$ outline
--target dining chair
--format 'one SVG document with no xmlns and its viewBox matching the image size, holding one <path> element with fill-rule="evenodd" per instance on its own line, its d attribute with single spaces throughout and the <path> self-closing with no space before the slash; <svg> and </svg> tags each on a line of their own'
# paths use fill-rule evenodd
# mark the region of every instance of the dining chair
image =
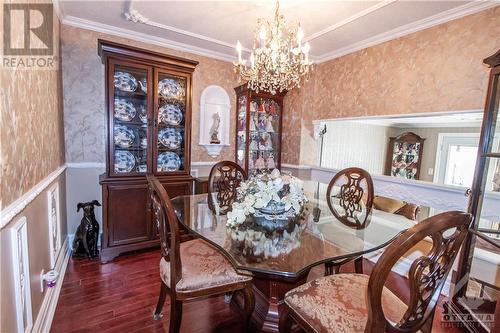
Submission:
<svg viewBox="0 0 500 333">
<path fill-rule="evenodd" d="M 244 323 L 247 331 L 255 303 L 251 277 L 237 273 L 227 258 L 217 249 L 201 239 L 194 239 L 181 242 L 178 225 L 178 221 L 171 201 L 166 191 L 159 181 L 152 175 L 147 175 L 150 195 L 150 206 L 152 210 L 153 220 L 159 231 L 161 250 L 160 270 L 161 286 L 159 298 L 154 314 L 154 320 L 161 319 L 161 312 L 168 293 L 170 297 L 170 316 L 169 333 L 179 332 L 181 324 L 183 301 L 193 300 L 197 298 L 232 293 L 239 293 L 243 296 Z"/>
<path fill-rule="evenodd" d="M 226 214 L 231 208 L 232 203 L 234 202 L 237 196 L 237 189 L 241 182 L 247 179 L 247 174 L 237 163 L 230 161 L 222 161 L 215 164 L 210 171 L 208 183 L 208 202 L 211 209 L 216 211 L 220 214 Z M 216 201 L 217 205 L 214 204 Z"/>
<path fill-rule="evenodd" d="M 369 173 L 363 169 L 353 167 L 344 169 L 337 172 L 328 185 L 326 197 L 328 205 L 334 217 L 347 226 L 357 230 L 366 228 L 370 221 L 374 197 L 374 188 L 372 179 Z M 330 262 L 325 264 L 325 275 L 338 274 L 341 266 L 349 262 L 354 261 L 356 273 L 362 274 L 363 270 L 362 265 L 362 256 L 356 258 L 352 258 L 339 262 Z"/>
<path fill-rule="evenodd" d="M 460 212 L 446 212 L 427 219 L 400 234 L 386 249 L 376 264 L 370 276 L 359 274 L 340 274 L 323 277 L 309 282 L 290 291 L 285 295 L 284 310 L 279 322 L 280 332 L 289 332 L 294 321 L 307 332 L 363 332 L 368 333 L 393 332 L 431 332 L 435 308 L 441 291 L 461 245 L 467 233 L 472 218 L 471 214 Z M 432 239 L 432 249 L 412 262 L 408 275 L 410 294 L 409 301 L 406 305 L 384 285 L 392 268 L 405 253 L 426 237 Z"/>
</svg>

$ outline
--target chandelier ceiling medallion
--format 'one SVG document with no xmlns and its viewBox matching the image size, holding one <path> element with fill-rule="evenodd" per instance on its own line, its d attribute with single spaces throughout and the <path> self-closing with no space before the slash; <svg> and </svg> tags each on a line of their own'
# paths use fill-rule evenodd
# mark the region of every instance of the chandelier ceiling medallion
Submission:
<svg viewBox="0 0 500 333">
<path fill-rule="evenodd" d="M 287 27 L 284 16 L 279 14 L 279 1 L 276 1 L 276 7 L 274 21 L 270 22 L 262 18 L 258 19 L 254 35 L 253 49 L 250 55 L 249 62 L 247 66 L 247 60 L 242 59 L 242 46 L 239 40 L 237 43 L 236 48 L 238 55 L 238 61 L 234 63 L 234 68 L 240 80 L 248 81 L 248 87 L 256 91 L 263 90 L 275 95 L 277 91 L 291 90 L 295 87 L 300 87 L 301 78 L 309 73 L 313 63 L 309 59 L 309 54 L 310 46 L 308 42 L 303 43 L 304 32 L 298 23 L 296 27 L 292 28 Z"/>
</svg>

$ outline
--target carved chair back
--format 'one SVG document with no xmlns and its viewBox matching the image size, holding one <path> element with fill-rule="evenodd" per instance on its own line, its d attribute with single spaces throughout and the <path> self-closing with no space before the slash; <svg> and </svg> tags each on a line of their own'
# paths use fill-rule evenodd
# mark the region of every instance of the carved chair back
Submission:
<svg viewBox="0 0 500 333">
<path fill-rule="evenodd" d="M 148 181 L 150 206 L 152 213 L 153 223 L 158 227 L 161 249 L 161 254 L 170 265 L 170 277 L 171 285 L 175 286 L 182 277 L 181 261 L 180 256 L 180 237 L 178 221 L 173 205 L 167 192 L 155 176 L 148 174 L 146 176 Z"/>
<path fill-rule="evenodd" d="M 214 165 L 211 170 L 209 177 L 208 190 L 209 205 L 212 210 L 214 210 L 217 204 L 219 213 L 223 214 L 227 213 L 230 209 L 237 196 L 237 188 L 241 182 L 247 179 L 247 174 L 239 165 L 231 161 L 221 161 Z"/>
<path fill-rule="evenodd" d="M 425 325 L 432 325 L 432 320 L 437 301 L 453 263 L 467 233 L 473 215 L 466 213 L 453 211 L 443 213 L 429 218 L 417 224 L 400 235 L 384 252 L 373 269 L 369 280 L 367 297 L 369 313 L 365 333 L 387 332 L 391 333 L 400 332 L 416 332 Z M 384 284 L 392 268 L 403 255 L 426 237 L 430 237 L 432 241 L 432 248 L 429 253 L 416 259 L 410 267 L 408 276 L 410 289 L 410 298 L 406 312 L 398 323 L 394 324 L 390 322 L 385 318 L 382 306 L 382 293 Z"/>
<path fill-rule="evenodd" d="M 338 171 L 329 183 L 326 196 L 328 205 L 334 216 L 347 226 L 357 229 L 363 229 L 369 224 L 374 198 L 374 190 L 372 178 L 366 170 L 359 168 L 349 168 Z"/>
</svg>

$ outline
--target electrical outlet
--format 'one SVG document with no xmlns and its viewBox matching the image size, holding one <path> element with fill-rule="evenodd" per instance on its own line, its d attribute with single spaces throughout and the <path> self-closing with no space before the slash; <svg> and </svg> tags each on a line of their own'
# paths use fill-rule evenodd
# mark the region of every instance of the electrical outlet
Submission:
<svg viewBox="0 0 500 333">
<path fill-rule="evenodd" d="M 434 169 L 432 168 L 428 168 L 428 175 L 431 176 L 434 174 Z"/>
</svg>

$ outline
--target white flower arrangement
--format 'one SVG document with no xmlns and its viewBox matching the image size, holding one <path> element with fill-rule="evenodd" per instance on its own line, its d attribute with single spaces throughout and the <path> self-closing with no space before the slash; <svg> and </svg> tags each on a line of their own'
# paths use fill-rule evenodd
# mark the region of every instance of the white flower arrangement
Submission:
<svg viewBox="0 0 500 333">
<path fill-rule="evenodd" d="M 282 175 L 278 169 L 274 169 L 270 174 L 265 173 L 257 175 L 247 181 L 241 183 L 237 190 L 238 194 L 237 200 L 232 205 L 232 210 L 227 213 L 227 226 L 236 226 L 244 223 L 248 215 L 253 214 L 257 211 L 270 206 L 284 208 L 284 210 L 293 216 L 298 215 L 301 211 L 303 206 L 307 199 L 303 191 L 303 184 L 301 180 L 290 175 Z"/>
</svg>

